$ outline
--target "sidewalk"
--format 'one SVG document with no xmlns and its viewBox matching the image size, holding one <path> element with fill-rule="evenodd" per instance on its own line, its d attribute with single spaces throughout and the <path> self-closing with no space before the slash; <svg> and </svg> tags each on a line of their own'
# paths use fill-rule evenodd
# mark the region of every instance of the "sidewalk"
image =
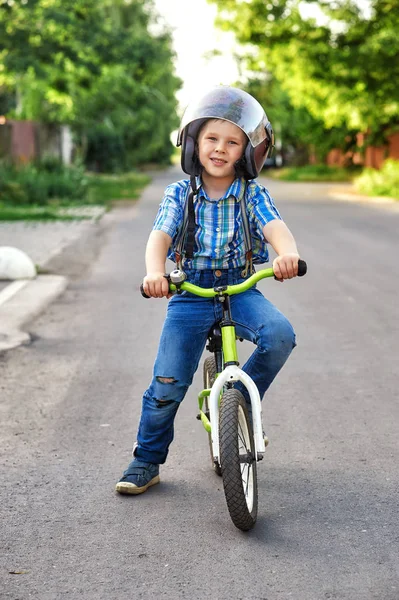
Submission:
<svg viewBox="0 0 399 600">
<path fill-rule="evenodd" d="M 39 274 L 34 280 L 6 281 L 0 279 L 0 352 L 30 341 L 30 336 L 22 330 L 24 326 L 35 318 L 66 289 L 69 278 L 77 268 L 77 262 L 81 263 L 81 253 L 78 248 L 92 245 L 103 229 L 102 220 L 104 213 L 104 207 L 90 207 L 85 209 L 85 215 L 91 217 L 85 220 L 32 222 L 28 221 L 0 222 L 0 246 L 11 246 L 20 249 L 30 257 L 37 267 Z"/>
</svg>

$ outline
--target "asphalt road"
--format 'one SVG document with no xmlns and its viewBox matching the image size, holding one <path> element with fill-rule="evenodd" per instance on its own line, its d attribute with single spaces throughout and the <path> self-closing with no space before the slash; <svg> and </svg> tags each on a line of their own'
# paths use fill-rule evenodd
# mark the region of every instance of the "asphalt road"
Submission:
<svg viewBox="0 0 399 600">
<path fill-rule="evenodd" d="M 228 516 L 220 480 L 210 469 L 206 435 L 196 418 L 196 385 L 191 389 L 177 416 L 175 438 L 168 461 L 161 471 L 161 484 L 139 497 L 116 496 L 113 486 L 128 462 L 140 412 L 141 393 L 149 382 L 166 300 L 143 300 L 137 290 L 143 274 L 143 249 L 163 189 L 176 173 L 160 173 L 135 209 L 120 209 L 110 215 L 114 222 L 90 271 L 73 281 L 64 295 L 30 326 L 34 343 L 0 355 L 0 439 L 1 443 L 0 502 L 0 600 L 116 599 L 399 600 L 398 465 L 399 461 L 398 342 L 398 207 L 338 202 L 319 195 L 311 187 L 271 183 L 270 188 L 310 267 L 307 277 L 282 284 L 266 279 L 260 288 L 292 320 L 297 332 L 298 346 L 264 401 L 264 425 L 271 442 L 264 461 L 259 466 L 259 517 L 255 529 L 246 534 L 234 528 Z"/>
</svg>

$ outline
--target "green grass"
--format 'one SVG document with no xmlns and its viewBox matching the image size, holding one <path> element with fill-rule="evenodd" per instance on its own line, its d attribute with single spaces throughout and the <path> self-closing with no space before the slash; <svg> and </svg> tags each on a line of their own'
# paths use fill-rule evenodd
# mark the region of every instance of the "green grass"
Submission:
<svg viewBox="0 0 399 600">
<path fill-rule="evenodd" d="M 265 170 L 261 173 L 264 176 L 279 180 L 297 182 L 344 182 L 351 181 L 355 174 L 353 171 L 337 167 L 330 167 L 323 164 L 317 165 L 308 165 L 301 167 L 286 167 L 279 169 L 273 169 Z"/>
<path fill-rule="evenodd" d="M 132 172 L 118 175 L 87 174 L 88 184 L 88 191 L 86 197 L 81 200 L 74 200 L 66 198 L 48 200 L 46 204 L 41 205 L 33 204 L 25 204 L 18 202 L 0 202 L 0 221 L 18 221 L 22 220 L 39 221 L 59 220 L 66 221 L 88 219 L 92 216 L 86 216 L 83 209 L 82 214 L 68 214 L 64 209 L 97 205 L 101 205 L 107 208 L 111 207 L 113 202 L 119 200 L 136 200 L 142 190 L 150 181 L 150 177 L 142 173 Z"/>
<path fill-rule="evenodd" d="M 391 159 L 385 161 L 381 169 L 377 170 L 369 168 L 365 169 L 361 175 L 354 180 L 355 187 L 360 193 L 371 196 L 375 196 L 390 197 L 399 200 L 399 161 Z"/>
<path fill-rule="evenodd" d="M 85 216 L 80 215 L 76 216 L 74 215 L 60 214 L 56 208 L 30 205 L 15 206 L 4 204 L 0 204 L 0 221 L 19 221 L 23 220 L 38 221 L 60 220 L 64 221 L 83 220 L 90 218 Z"/>
<path fill-rule="evenodd" d="M 138 198 L 142 189 L 149 183 L 150 178 L 147 174 L 132 172 L 127 174 L 116 175 L 88 174 L 89 186 L 87 203 L 92 204 L 105 204 L 109 205 L 113 200 L 134 200 Z"/>
</svg>

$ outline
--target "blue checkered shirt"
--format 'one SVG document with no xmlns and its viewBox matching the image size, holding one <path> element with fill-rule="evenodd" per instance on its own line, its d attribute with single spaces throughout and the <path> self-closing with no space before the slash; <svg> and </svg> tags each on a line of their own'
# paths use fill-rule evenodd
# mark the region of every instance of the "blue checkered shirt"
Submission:
<svg viewBox="0 0 399 600">
<path fill-rule="evenodd" d="M 210 199 L 198 178 L 198 196 L 194 203 L 196 226 L 193 259 L 184 259 L 184 267 L 188 269 L 228 269 L 245 265 L 245 242 L 240 209 L 240 193 L 246 181 L 239 178 L 235 179 L 223 197 L 217 200 Z M 261 229 L 269 222 L 281 217 L 271 197 L 265 187 L 251 179 L 247 184 L 246 197 L 247 214 L 252 241 L 253 263 L 266 263 L 269 259 L 268 248 Z M 167 187 L 152 229 L 164 231 L 173 239 L 168 257 L 175 262 L 174 250 L 183 224 L 184 209 L 191 181 L 185 179 L 172 184 Z"/>
</svg>

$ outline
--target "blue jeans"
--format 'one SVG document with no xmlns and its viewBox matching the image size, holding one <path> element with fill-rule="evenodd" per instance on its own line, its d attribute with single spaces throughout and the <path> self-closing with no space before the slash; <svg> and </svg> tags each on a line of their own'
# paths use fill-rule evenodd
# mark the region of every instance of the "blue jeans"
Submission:
<svg viewBox="0 0 399 600">
<path fill-rule="evenodd" d="M 144 461 L 160 464 L 165 462 L 174 434 L 174 419 L 181 401 L 183 400 L 197 370 L 207 339 L 207 335 L 213 324 L 221 318 L 222 314 L 221 302 L 216 299 L 205 299 L 185 292 L 170 298 L 154 368 L 152 382 L 144 394 L 140 421 L 134 455 Z M 262 397 L 286 361 L 295 345 L 295 335 L 291 325 L 284 315 L 254 287 L 244 293 L 231 296 L 231 308 L 237 336 L 256 344 L 255 350 L 242 368 L 253 380 L 257 386 Z M 187 271 L 187 280 L 202 287 L 214 287 L 218 285 L 231 285 L 244 281 L 241 268 L 222 271 L 203 270 L 199 271 Z M 235 385 L 241 389 L 248 402 L 248 396 L 240 382 Z"/>
</svg>

